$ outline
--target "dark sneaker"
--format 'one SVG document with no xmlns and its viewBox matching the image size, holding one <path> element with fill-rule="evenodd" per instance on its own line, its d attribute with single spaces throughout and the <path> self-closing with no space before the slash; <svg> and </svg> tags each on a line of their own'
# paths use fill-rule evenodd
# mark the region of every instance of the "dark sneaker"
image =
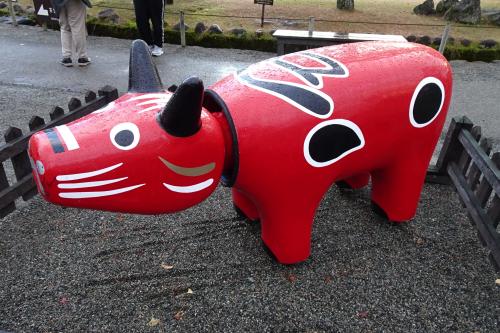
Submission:
<svg viewBox="0 0 500 333">
<path fill-rule="evenodd" d="M 92 61 L 88 58 L 86 57 L 82 57 L 84 58 L 79 58 L 78 61 L 77 60 L 79 66 L 86 66 L 90 64 L 91 62 Z"/>
<path fill-rule="evenodd" d="M 73 66 L 72 59 L 68 57 L 65 57 L 61 59 L 60 62 L 63 66 L 67 67 L 71 67 Z"/>
</svg>

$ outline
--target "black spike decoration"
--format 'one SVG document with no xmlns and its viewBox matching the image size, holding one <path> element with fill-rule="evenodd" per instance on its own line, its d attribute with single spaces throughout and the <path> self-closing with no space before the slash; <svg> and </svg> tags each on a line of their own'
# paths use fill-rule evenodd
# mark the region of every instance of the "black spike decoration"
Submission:
<svg viewBox="0 0 500 333">
<path fill-rule="evenodd" d="M 187 79 L 178 87 L 173 95 L 168 102 L 163 111 L 159 113 L 158 119 L 162 127 L 171 135 L 179 137 L 185 137 L 193 135 L 200 129 L 201 125 L 200 121 L 204 92 L 204 86 L 202 81 L 196 77 L 191 77 Z"/>
<path fill-rule="evenodd" d="M 129 81 L 128 92 L 135 93 L 146 93 L 163 92 L 163 86 L 157 69 L 153 61 L 149 47 L 143 40 L 134 40 L 130 51 L 129 70 Z"/>
</svg>

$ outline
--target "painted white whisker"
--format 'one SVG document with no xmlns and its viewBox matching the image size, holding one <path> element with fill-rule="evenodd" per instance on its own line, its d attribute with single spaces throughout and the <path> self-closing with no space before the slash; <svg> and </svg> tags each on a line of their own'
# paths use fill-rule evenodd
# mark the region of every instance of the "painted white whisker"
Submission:
<svg viewBox="0 0 500 333">
<path fill-rule="evenodd" d="M 59 193 L 59 197 L 67 199 L 76 199 L 95 198 L 100 197 L 111 196 L 131 191 L 140 187 L 144 186 L 146 184 L 140 184 L 133 186 L 106 191 L 83 192 L 65 192 Z"/>
<path fill-rule="evenodd" d="M 58 188 L 63 189 L 73 189 L 84 188 L 97 187 L 115 183 L 128 179 L 128 177 L 124 177 L 122 178 L 107 180 L 90 182 L 72 183 L 70 183 L 58 184 Z"/>
<path fill-rule="evenodd" d="M 62 175 L 58 175 L 55 180 L 62 181 L 67 181 L 78 180 L 88 178 L 107 173 L 117 168 L 121 167 L 124 163 L 117 163 L 119 164 L 112 165 L 112 166 L 97 170 L 83 173 L 72 174 Z"/>
<path fill-rule="evenodd" d="M 213 184 L 214 180 L 211 178 L 203 182 L 189 186 L 177 186 L 165 183 L 162 184 L 168 189 L 174 192 L 181 193 L 191 193 L 200 191 L 208 187 Z"/>
</svg>

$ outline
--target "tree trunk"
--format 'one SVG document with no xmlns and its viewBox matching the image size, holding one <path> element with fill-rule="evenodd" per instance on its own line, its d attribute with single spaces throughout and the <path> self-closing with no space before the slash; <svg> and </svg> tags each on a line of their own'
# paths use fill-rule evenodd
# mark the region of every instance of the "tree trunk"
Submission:
<svg viewBox="0 0 500 333">
<path fill-rule="evenodd" d="M 354 10 L 354 0 L 337 0 L 337 8 L 341 10 Z"/>
</svg>

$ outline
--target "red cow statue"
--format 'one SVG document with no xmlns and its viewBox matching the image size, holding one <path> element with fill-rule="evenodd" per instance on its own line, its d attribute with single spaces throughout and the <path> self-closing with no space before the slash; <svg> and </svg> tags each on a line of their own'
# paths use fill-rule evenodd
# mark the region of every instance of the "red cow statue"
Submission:
<svg viewBox="0 0 500 333">
<path fill-rule="evenodd" d="M 131 49 L 128 92 L 105 107 L 74 122 L 39 132 L 31 138 L 29 152 L 38 189 L 46 200 L 65 206 L 145 214 L 170 213 L 185 209 L 202 201 L 214 191 L 220 179 L 224 185 L 231 187 L 235 208 L 250 219 L 262 221 L 262 240 L 281 263 L 295 263 L 305 260 L 310 254 L 311 229 L 316 208 L 329 187 L 337 181 L 356 189 L 367 185 L 371 176 L 372 202 L 392 221 L 406 221 L 414 216 L 428 165 L 444 124 L 452 90 L 452 76 L 450 66 L 443 56 L 431 48 L 411 43 L 367 42 L 325 47 L 281 56 L 258 63 L 227 77 L 205 90 L 202 81 L 195 77 L 188 78 L 173 92 L 164 89 L 146 43 L 134 40 Z"/>
</svg>

